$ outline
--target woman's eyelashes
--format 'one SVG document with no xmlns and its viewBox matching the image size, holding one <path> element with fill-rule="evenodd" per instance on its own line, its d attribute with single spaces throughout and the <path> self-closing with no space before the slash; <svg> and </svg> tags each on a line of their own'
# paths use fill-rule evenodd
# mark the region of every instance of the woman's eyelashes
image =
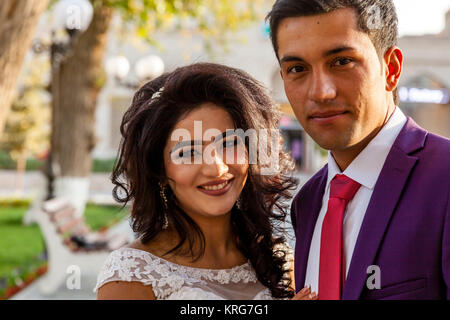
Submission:
<svg viewBox="0 0 450 320">
<path fill-rule="evenodd" d="M 203 148 L 200 146 L 197 146 L 193 147 L 185 147 L 180 149 L 177 154 L 177 158 L 181 159 L 182 158 L 186 159 L 189 158 L 194 158 L 202 156 L 203 152 Z M 216 143 L 216 150 L 220 152 L 221 150 L 236 147 L 241 144 L 241 141 L 239 137 L 235 136 L 227 139 L 224 139 Z"/>
<path fill-rule="evenodd" d="M 233 137 L 223 141 L 222 147 L 225 148 L 233 147 L 237 146 L 240 142 L 239 138 L 236 136 L 234 137 Z"/>
<path fill-rule="evenodd" d="M 202 152 L 201 147 L 194 148 L 190 147 L 186 147 L 188 148 L 182 148 L 178 153 L 177 157 L 180 158 L 192 158 L 197 157 L 202 155 Z"/>
</svg>

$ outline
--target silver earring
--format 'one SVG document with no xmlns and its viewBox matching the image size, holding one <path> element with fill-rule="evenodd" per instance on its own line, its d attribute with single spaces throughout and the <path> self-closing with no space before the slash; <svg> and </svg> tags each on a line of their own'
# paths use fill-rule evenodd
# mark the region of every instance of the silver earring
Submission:
<svg viewBox="0 0 450 320">
<path fill-rule="evenodd" d="M 242 210 L 241 197 L 239 197 L 236 202 L 236 207 L 240 210 Z"/>
<path fill-rule="evenodd" d="M 160 183 L 159 182 L 160 192 L 160 196 L 163 202 L 164 208 L 164 221 L 162 229 L 167 229 L 168 225 L 167 211 L 166 211 L 168 208 L 168 202 L 167 198 L 165 194 L 165 187 Z"/>
</svg>

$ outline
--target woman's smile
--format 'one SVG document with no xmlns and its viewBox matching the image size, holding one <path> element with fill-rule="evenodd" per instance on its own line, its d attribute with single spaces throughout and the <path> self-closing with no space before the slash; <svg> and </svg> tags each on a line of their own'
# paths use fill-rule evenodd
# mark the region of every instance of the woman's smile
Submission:
<svg viewBox="0 0 450 320">
<path fill-rule="evenodd" d="M 224 180 L 214 181 L 197 187 L 200 191 L 208 195 L 213 196 L 220 196 L 228 192 L 230 189 L 232 185 L 234 179 L 227 179 L 229 180 Z"/>
</svg>

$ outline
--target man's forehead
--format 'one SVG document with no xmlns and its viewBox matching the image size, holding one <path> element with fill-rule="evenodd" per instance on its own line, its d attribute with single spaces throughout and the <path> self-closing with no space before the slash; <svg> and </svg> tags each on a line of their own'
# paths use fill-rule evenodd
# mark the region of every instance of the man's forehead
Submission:
<svg viewBox="0 0 450 320">
<path fill-rule="evenodd" d="M 347 9 L 339 9 L 332 12 L 323 14 L 308 16 L 292 17 L 286 18 L 281 21 L 277 31 L 277 37 L 280 41 L 286 34 L 290 36 L 295 35 L 299 38 L 314 37 L 344 37 L 361 31 L 358 25 L 357 17 L 353 9 L 345 8 Z"/>
<path fill-rule="evenodd" d="M 325 28 L 333 26 L 349 26 L 358 29 L 358 17 L 355 9 L 351 8 L 340 8 L 327 13 L 323 13 L 314 15 L 310 15 L 294 17 L 290 17 L 286 18 L 281 21 L 280 25 L 285 21 L 294 20 L 302 24 L 307 24 L 312 26 L 323 27 Z M 303 31 L 308 31 L 307 29 Z"/>
<path fill-rule="evenodd" d="M 280 60 L 285 56 L 291 56 L 296 54 L 307 53 L 311 53 L 315 56 L 319 55 L 321 56 L 326 55 L 334 50 L 339 51 L 343 48 L 352 48 L 354 52 L 362 50 L 368 45 L 373 45 L 368 35 L 360 30 L 357 25 L 356 16 L 354 16 L 355 21 L 348 21 L 344 22 L 342 18 L 340 21 L 333 20 L 333 12 L 329 14 L 305 17 L 287 18 L 282 21 L 278 30 L 278 52 Z"/>
</svg>

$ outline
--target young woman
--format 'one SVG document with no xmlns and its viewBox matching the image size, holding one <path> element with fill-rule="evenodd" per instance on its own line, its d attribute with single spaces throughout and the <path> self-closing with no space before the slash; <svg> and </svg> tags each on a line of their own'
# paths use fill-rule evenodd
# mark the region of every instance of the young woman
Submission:
<svg viewBox="0 0 450 320">
<path fill-rule="evenodd" d="M 296 184 L 288 174 L 293 167 L 290 157 L 282 151 L 281 140 L 277 137 L 279 115 L 263 87 L 245 72 L 221 65 L 202 63 L 179 68 L 146 84 L 136 93 L 131 106 L 124 116 L 121 128 L 123 137 L 118 160 L 112 178 L 115 198 L 122 203 L 132 202 L 131 216 L 134 231 L 140 236 L 133 244 L 112 252 L 98 277 L 98 299 L 274 299 L 291 298 L 295 295 L 292 286 L 290 250 L 286 245 L 281 226 L 286 216 L 286 205 Z M 306 287 L 295 299 L 310 299 L 310 293 Z M 277 168 L 270 175 L 262 163 Z M 260 160 L 261 154 L 270 155 L 271 162 Z"/>
</svg>

